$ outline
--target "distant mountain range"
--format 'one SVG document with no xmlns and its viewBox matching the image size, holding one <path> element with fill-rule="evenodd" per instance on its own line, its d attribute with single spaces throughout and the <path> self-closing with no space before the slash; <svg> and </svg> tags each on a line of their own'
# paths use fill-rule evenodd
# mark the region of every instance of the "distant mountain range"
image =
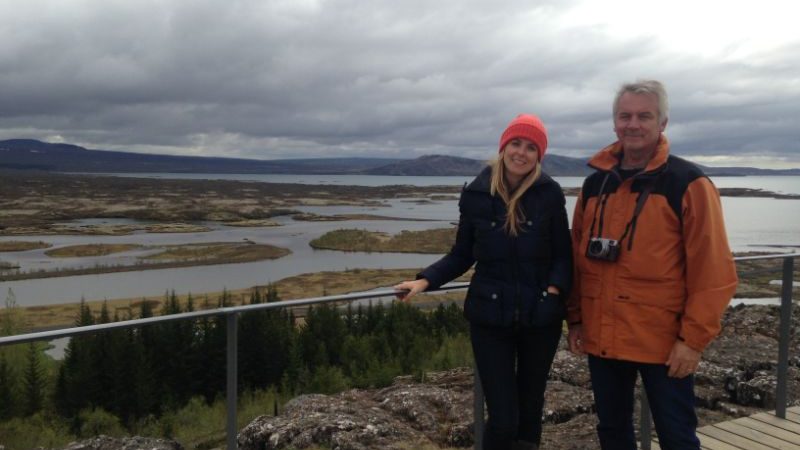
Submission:
<svg viewBox="0 0 800 450">
<path fill-rule="evenodd" d="M 355 174 L 413 176 L 457 176 L 477 174 L 487 161 L 443 155 L 428 155 L 413 159 L 367 158 L 325 158 L 269 160 L 163 155 L 86 149 L 79 146 L 68 144 L 57 144 L 25 139 L 0 140 L 0 169 L 33 170 L 88 173 L 207 173 L 274 174 Z M 548 154 L 544 161 L 544 171 L 554 176 L 585 176 L 591 172 L 584 159 Z M 775 170 L 740 167 L 703 167 L 707 174 L 720 176 L 765 175 L 800 175 L 800 169 Z"/>
</svg>

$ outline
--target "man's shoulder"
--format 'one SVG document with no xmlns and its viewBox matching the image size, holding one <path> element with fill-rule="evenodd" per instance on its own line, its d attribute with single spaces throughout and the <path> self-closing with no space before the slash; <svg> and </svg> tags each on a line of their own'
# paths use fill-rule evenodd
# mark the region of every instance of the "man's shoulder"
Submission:
<svg viewBox="0 0 800 450">
<path fill-rule="evenodd" d="M 707 177 L 706 176 L 701 166 L 680 157 L 670 154 L 667 159 L 665 170 L 665 175 L 678 178 L 688 184 L 699 178 Z"/>
</svg>

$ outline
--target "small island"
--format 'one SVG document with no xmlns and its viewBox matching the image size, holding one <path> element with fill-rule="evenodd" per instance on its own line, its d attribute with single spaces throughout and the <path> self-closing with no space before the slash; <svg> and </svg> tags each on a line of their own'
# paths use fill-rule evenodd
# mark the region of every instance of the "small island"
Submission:
<svg viewBox="0 0 800 450">
<path fill-rule="evenodd" d="M 128 251 L 150 249 L 155 250 L 162 249 L 159 252 L 138 257 L 138 261 L 132 264 L 95 264 L 86 267 L 68 268 L 59 268 L 52 270 L 38 270 L 25 272 L 11 271 L 14 267 L 4 268 L 0 265 L 0 281 L 6 281 L 97 274 L 160 269 L 249 262 L 279 258 L 290 254 L 291 250 L 266 244 L 261 244 L 250 241 L 243 242 L 219 242 L 170 245 L 159 247 L 149 247 L 133 244 L 92 244 L 69 246 L 48 251 L 47 254 L 52 257 L 84 257 L 101 256 Z"/>
</svg>

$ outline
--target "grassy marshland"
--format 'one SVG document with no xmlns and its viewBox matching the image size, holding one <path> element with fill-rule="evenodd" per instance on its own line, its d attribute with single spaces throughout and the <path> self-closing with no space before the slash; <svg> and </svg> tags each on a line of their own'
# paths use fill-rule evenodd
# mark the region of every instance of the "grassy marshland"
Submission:
<svg viewBox="0 0 800 450">
<path fill-rule="evenodd" d="M 47 248 L 51 247 L 51 244 L 41 241 L 5 241 L 0 243 L 0 252 L 12 252 L 25 251 L 37 249 Z"/>
<path fill-rule="evenodd" d="M 352 229 L 342 229 L 329 232 L 314 240 L 309 243 L 313 248 L 346 251 L 373 252 L 429 253 L 438 254 L 447 253 L 455 239 L 456 228 L 417 231 L 404 231 L 395 235 L 390 235 L 386 233 Z"/>
</svg>

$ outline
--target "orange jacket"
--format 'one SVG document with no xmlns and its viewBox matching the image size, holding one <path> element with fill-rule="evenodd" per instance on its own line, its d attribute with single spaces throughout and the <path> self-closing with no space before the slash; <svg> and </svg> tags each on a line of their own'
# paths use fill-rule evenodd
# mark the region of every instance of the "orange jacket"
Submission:
<svg viewBox="0 0 800 450">
<path fill-rule="evenodd" d="M 712 183 L 696 165 L 669 154 L 669 141 L 662 135 L 655 155 L 643 172 L 622 182 L 616 170 L 621 154 L 619 142 L 608 146 L 593 157 L 588 164 L 598 171 L 585 180 L 575 208 L 572 231 L 575 272 L 575 281 L 568 303 L 568 323 L 582 325 L 584 350 L 596 356 L 648 363 L 665 363 L 676 340 L 681 339 L 691 348 L 702 351 L 719 332 L 721 317 L 735 291 L 738 280 L 724 225 L 719 194 Z M 621 242 L 617 262 L 602 261 L 586 257 L 586 251 L 594 221 L 594 236 L 619 240 L 630 222 L 629 232 Z M 652 190 L 635 222 L 632 218 L 639 193 L 650 184 Z M 602 196 L 599 191 L 608 173 Z"/>
</svg>

